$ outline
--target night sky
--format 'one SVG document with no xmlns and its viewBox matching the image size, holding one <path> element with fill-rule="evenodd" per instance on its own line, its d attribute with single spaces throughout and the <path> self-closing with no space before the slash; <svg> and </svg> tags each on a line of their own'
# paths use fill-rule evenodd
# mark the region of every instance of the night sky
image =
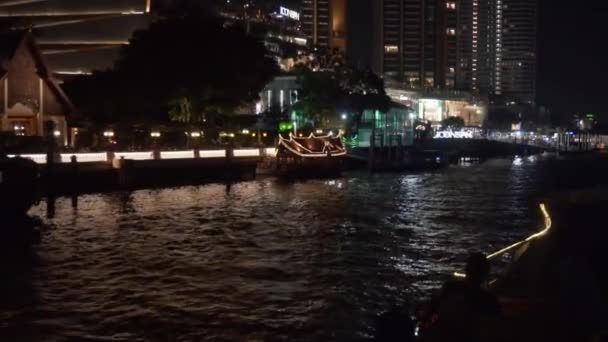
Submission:
<svg viewBox="0 0 608 342">
<path fill-rule="evenodd" d="M 539 56 L 539 89 L 538 100 L 539 104 L 548 106 L 556 112 L 561 114 L 584 113 L 596 113 L 604 122 L 608 121 L 608 109 L 606 105 L 606 82 L 608 75 L 606 66 L 608 62 L 605 45 L 607 41 L 608 28 L 605 23 L 608 16 L 608 5 L 605 1 L 597 0 L 579 0 L 573 1 L 551 0 L 540 0 L 540 19 L 538 44 Z"/>
</svg>

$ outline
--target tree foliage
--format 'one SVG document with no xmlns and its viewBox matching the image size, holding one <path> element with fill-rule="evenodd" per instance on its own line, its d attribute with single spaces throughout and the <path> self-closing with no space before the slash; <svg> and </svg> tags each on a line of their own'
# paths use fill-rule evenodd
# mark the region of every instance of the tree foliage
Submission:
<svg viewBox="0 0 608 342">
<path fill-rule="evenodd" d="M 365 110 L 369 109 L 387 111 L 391 100 L 386 94 L 383 80 L 370 70 L 353 67 L 347 63 L 338 55 L 332 55 L 318 58 L 316 62 L 308 66 L 301 66 L 297 71 L 302 89 L 298 107 L 307 117 L 324 120 L 327 116 L 336 117 L 338 112 L 348 112 L 354 114 L 349 121 L 350 126 L 356 125 Z"/>
<path fill-rule="evenodd" d="M 129 44 L 123 48 L 119 59 L 112 70 L 94 72 L 92 76 L 78 78 L 67 84 L 66 89 L 78 107 L 94 118 L 104 121 L 123 119 L 165 121 L 172 120 L 195 122 L 205 116 L 230 114 L 237 108 L 258 99 L 258 94 L 279 69 L 273 60 L 265 56 L 266 52 L 262 44 L 236 27 L 225 28 L 220 20 L 202 9 L 186 6 L 185 2 L 164 12 L 162 16 L 147 29 L 135 33 Z"/>
<path fill-rule="evenodd" d="M 455 130 L 457 130 L 465 126 L 465 122 L 463 118 L 454 116 L 450 116 L 442 121 L 441 124 L 442 128 L 447 128 Z"/>
</svg>

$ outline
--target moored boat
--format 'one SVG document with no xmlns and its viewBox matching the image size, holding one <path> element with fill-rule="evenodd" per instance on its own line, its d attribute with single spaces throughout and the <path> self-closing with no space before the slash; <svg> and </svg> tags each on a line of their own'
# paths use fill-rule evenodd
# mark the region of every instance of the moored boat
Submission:
<svg viewBox="0 0 608 342">
<path fill-rule="evenodd" d="M 342 170 L 346 152 L 340 135 L 336 136 L 315 136 L 312 134 L 307 137 L 297 137 L 291 136 L 287 138 L 280 136 L 278 140 L 275 170 L 275 174 L 279 176 L 300 178 L 301 177 L 332 177 L 339 176 Z"/>
</svg>

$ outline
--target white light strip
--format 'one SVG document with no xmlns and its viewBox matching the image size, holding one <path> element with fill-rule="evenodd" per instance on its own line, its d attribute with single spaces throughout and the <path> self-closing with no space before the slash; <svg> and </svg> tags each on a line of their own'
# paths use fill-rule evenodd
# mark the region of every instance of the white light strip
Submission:
<svg viewBox="0 0 608 342">
<path fill-rule="evenodd" d="M 115 159 L 121 159 L 121 157 L 124 157 L 124 159 L 137 160 L 152 160 L 153 158 L 153 152 L 116 152 L 118 153 L 114 153 Z"/>
<path fill-rule="evenodd" d="M 76 156 L 77 162 L 81 163 L 92 162 L 107 162 L 107 153 L 78 153 L 76 154 L 61 154 L 61 163 L 71 163 L 71 156 Z"/>
<path fill-rule="evenodd" d="M 266 148 L 265 151 L 266 155 L 274 157 L 276 157 L 278 150 L 275 148 Z"/>
<path fill-rule="evenodd" d="M 226 157 L 226 150 L 208 150 L 206 151 L 199 151 L 199 156 L 202 158 L 222 158 Z"/>
<path fill-rule="evenodd" d="M 23 155 L 8 155 L 9 158 L 19 157 L 32 160 L 38 164 L 46 164 L 46 154 L 27 154 Z"/>
<path fill-rule="evenodd" d="M 188 151 L 162 152 L 160 154 L 161 159 L 192 159 L 195 157 L 193 149 L 192 151 Z"/>
<path fill-rule="evenodd" d="M 239 150 L 234 150 L 234 156 L 237 157 L 259 157 L 260 155 L 260 150 L 258 149 L 243 149 Z"/>
</svg>

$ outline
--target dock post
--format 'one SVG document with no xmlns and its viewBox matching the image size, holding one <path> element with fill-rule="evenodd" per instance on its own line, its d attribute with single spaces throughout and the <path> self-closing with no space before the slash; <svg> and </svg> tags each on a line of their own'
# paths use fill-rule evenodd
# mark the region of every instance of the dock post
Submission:
<svg viewBox="0 0 608 342">
<path fill-rule="evenodd" d="M 78 204 L 78 188 L 80 184 L 79 173 L 79 168 L 77 158 L 74 154 L 70 157 L 71 171 L 72 180 L 71 184 L 72 206 L 73 208 L 77 208 Z"/>
<path fill-rule="evenodd" d="M 131 160 L 128 160 L 123 157 L 122 157 L 117 161 L 118 163 L 118 182 L 121 187 L 128 187 L 130 184 L 130 176 Z"/>
<path fill-rule="evenodd" d="M 161 154 L 159 149 L 158 148 L 154 148 L 152 155 L 154 160 L 160 160 L 161 158 Z"/>
<path fill-rule="evenodd" d="M 226 156 L 226 169 L 227 169 L 225 174 L 227 178 L 228 183 L 232 180 L 233 176 L 233 168 L 232 164 L 234 156 L 234 145 L 231 143 L 229 147 L 225 150 Z"/>
<path fill-rule="evenodd" d="M 368 158 L 368 167 L 370 171 L 373 171 L 375 162 L 375 131 L 376 130 L 372 129 L 372 133 L 370 137 L 369 155 Z"/>
<path fill-rule="evenodd" d="M 55 192 L 53 179 L 55 171 L 55 162 L 56 146 L 55 142 L 54 133 L 55 125 L 53 121 L 46 121 L 44 124 L 44 132 L 46 140 L 46 174 L 44 175 L 46 179 L 46 189 L 49 196 L 54 196 L 54 191 Z"/>
</svg>

